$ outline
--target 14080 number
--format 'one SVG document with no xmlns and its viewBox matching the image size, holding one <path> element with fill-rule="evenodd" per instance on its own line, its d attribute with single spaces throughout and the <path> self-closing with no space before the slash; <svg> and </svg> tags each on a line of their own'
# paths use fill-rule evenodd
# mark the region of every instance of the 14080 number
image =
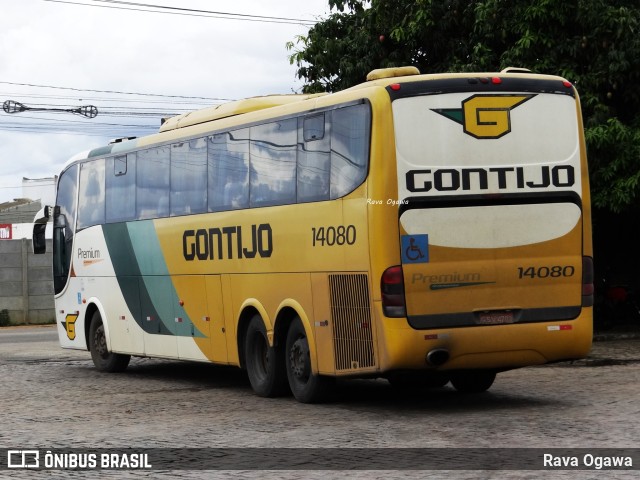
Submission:
<svg viewBox="0 0 640 480">
<path fill-rule="evenodd" d="M 548 278 L 571 277 L 575 274 L 575 269 L 572 265 L 564 266 L 555 265 L 557 266 L 525 267 L 518 267 L 519 279 L 528 278 Z"/>
<path fill-rule="evenodd" d="M 334 226 L 324 227 L 312 227 L 312 245 L 315 246 L 353 245 L 356 240 L 356 229 L 354 225 L 342 226 L 343 225 L 335 227 Z"/>
</svg>

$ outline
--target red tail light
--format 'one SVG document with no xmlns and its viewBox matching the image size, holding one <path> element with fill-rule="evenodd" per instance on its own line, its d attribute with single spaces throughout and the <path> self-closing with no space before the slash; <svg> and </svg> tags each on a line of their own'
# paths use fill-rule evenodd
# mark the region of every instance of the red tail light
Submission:
<svg viewBox="0 0 640 480">
<path fill-rule="evenodd" d="M 582 306 L 586 307 L 593 306 L 594 302 L 594 273 L 593 258 L 585 256 L 583 259 L 583 270 L 582 293 Z"/>
<path fill-rule="evenodd" d="M 385 270 L 381 279 L 381 288 L 383 312 L 388 317 L 398 318 L 406 316 L 404 285 L 402 267 L 400 266 L 392 266 Z"/>
</svg>

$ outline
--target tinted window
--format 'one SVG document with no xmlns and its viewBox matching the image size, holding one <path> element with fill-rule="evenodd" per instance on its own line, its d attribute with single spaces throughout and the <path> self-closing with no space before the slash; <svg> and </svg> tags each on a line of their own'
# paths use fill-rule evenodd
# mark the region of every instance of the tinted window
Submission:
<svg viewBox="0 0 640 480">
<path fill-rule="evenodd" d="M 87 227 L 104 223 L 105 219 L 105 159 L 100 159 L 81 164 L 80 175 L 80 186 L 78 216 L 78 230 Z"/>
<path fill-rule="evenodd" d="M 136 214 L 135 201 L 136 203 L 136 170 L 135 165 L 136 154 L 132 153 L 125 155 L 106 159 L 106 222 L 117 222 L 131 220 L 135 218 Z"/>
<path fill-rule="evenodd" d="M 363 182 L 366 177 L 367 171 L 370 123 L 369 106 L 363 104 L 332 110 L 331 141 L 331 198 L 334 199 L 343 196 L 352 191 Z"/>
<path fill-rule="evenodd" d="M 207 208 L 207 140 L 203 138 L 172 145 L 171 152 L 171 215 L 179 215 L 205 212 Z"/>
<path fill-rule="evenodd" d="M 304 141 L 307 142 L 318 140 L 321 140 L 325 135 L 325 114 L 321 112 L 321 114 L 303 117 L 303 133 Z"/>
<path fill-rule="evenodd" d="M 330 153 L 330 133 L 325 131 L 325 115 L 330 118 L 330 113 L 322 114 L 304 118 L 300 118 L 299 125 L 300 125 L 297 158 L 297 202 L 305 202 L 325 200 L 329 200 L 330 172 L 331 168 Z"/>
<path fill-rule="evenodd" d="M 63 172 L 59 180 L 57 188 L 56 209 L 54 215 L 53 250 L 53 262 L 54 292 L 57 294 L 63 290 L 67 282 L 70 267 L 76 212 L 77 180 L 77 165 L 73 165 L 67 170 Z"/>
<path fill-rule="evenodd" d="M 209 211 L 217 211 L 244 208 L 249 207 L 249 128 L 217 134 L 209 138 L 208 161 L 208 174 L 209 178 L 208 187 Z"/>
<path fill-rule="evenodd" d="M 155 148 L 139 151 L 136 162 L 136 174 L 137 196 L 136 210 L 138 219 L 143 219 L 168 216 L 169 212 L 170 155 L 170 150 L 168 146 Z"/>
<path fill-rule="evenodd" d="M 83 228 L 105 222 L 115 222 L 236 209 L 327 200 L 344 196 L 359 186 L 366 179 L 369 150 L 370 112 L 368 105 L 362 104 L 272 122 L 161 147 L 150 148 L 129 154 L 85 162 L 80 168 L 80 200 L 77 227 Z"/>
<path fill-rule="evenodd" d="M 250 203 L 251 207 L 296 203 L 296 155 L 297 133 L 297 119 L 293 118 L 251 127 L 251 138 Z"/>
</svg>

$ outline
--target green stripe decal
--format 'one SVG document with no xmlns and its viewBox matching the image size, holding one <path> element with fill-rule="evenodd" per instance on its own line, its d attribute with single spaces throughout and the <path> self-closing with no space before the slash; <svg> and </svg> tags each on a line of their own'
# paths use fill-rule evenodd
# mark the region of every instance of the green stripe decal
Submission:
<svg viewBox="0 0 640 480">
<path fill-rule="evenodd" d="M 108 250 L 122 294 L 136 322 L 145 332 L 153 334 L 187 336 L 205 338 L 204 334 L 198 330 L 184 310 L 179 305 L 179 298 L 171 279 L 155 230 L 153 220 L 146 220 L 137 222 L 108 224 L 102 226 Z M 175 320 L 177 316 L 183 319 L 179 329 Z"/>
</svg>

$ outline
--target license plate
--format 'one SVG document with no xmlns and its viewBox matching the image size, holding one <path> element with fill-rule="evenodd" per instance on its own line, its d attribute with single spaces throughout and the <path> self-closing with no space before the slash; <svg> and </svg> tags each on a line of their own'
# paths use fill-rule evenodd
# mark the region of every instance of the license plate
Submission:
<svg viewBox="0 0 640 480">
<path fill-rule="evenodd" d="M 477 323 L 483 325 L 492 325 L 509 324 L 514 323 L 515 320 L 513 311 L 507 310 L 505 311 L 499 311 L 479 312 L 477 319 Z"/>
</svg>

